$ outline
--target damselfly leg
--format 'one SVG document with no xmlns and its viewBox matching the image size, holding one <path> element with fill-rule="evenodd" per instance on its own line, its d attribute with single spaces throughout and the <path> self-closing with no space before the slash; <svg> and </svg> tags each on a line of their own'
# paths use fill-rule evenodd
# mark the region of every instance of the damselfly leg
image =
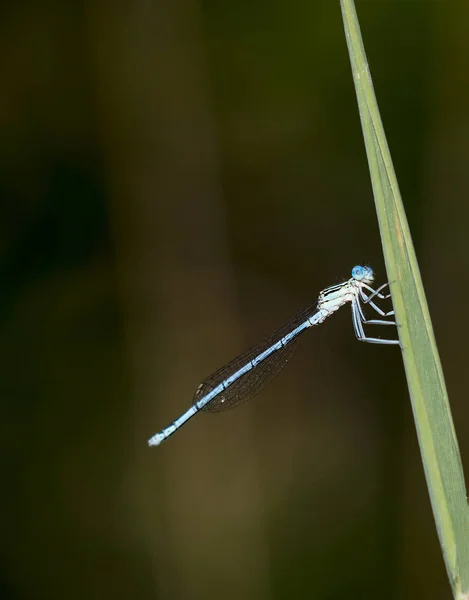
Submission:
<svg viewBox="0 0 469 600">
<path fill-rule="evenodd" d="M 365 287 L 372 293 L 368 296 L 361 288 L 358 296 L 352 302 L 352 320 L 355 333 L 358 340 L 365 342 L 377 344 L 398 345 L 400 340 L 392 339 L 368 337 L 365 333 L 363 325 L 396 325 L 396 320 L 374 319 L 367 319 L 364 314 L 361 303 L 366 304 L 374 309 L 380 316 L 385 317 L 394 316 L 394 310 L 386 312 L 379 308 L 371 299 L 377 297 L 383 299 L 389 298 L 391 294 L 385 295 L 380 292 L 390 284 L 386 283 L 374 290 L 368 286 Z"/>
</svg>

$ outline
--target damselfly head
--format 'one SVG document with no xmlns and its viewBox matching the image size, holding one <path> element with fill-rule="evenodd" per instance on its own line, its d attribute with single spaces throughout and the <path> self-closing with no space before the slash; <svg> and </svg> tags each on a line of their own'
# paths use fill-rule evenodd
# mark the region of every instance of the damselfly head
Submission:
<svg viewBox="0 0 469 600">
<path fill-rule="evenodd" d="M 371 267 L 358 265 L 352 269 L 352 278 L 358 281 L 363 282 L 368 284 L 374 282 L 374 275 L 373 271 Z"/>
</svg>

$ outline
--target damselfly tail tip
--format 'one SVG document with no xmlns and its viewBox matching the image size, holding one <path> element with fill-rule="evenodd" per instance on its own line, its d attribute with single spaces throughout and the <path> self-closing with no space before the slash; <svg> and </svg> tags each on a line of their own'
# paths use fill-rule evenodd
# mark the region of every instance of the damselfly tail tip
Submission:
<svg viewBox="0 0 469 600">
<path fill-rule="evenodd" d="M 157 446 L 165 439 L 163 435 L 160 433 L 158 433 L 156 434 L 148 440 L 148 444 L 150 447 L 153 446 Z"/>
</svg>

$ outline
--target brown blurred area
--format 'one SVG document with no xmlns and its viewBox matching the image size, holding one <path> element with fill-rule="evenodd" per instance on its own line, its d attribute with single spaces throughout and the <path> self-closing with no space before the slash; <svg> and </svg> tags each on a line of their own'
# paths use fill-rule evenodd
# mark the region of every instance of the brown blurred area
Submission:
<svg viewBox="0 0 469 600">
<path fill-rule="evenodd" d="M 372 264 L 381 283 L 385 278 L 380 241 L 338 2 L 275 2 L 215 0 L 5 2 L 0 9 L 1 90 L 0 97 L 0 408 L 2 464 L 0 586 L 1 600 L 57 599 L 268 600 L 287 599 L 450 598 L 450 591 L 430 509 L 399 350 L 356 343 L 348 309 L 303 337 L 289 367 L 253 401 L 223 415 L 199 415 L 160 448 L 148 449 L 147 439 L 186 409 L 200 380 L 281 324 L 290 314 L 314 301 L 320 289 L 348 277 L 353 264 Z M 469 430 L 466 297 L 469 289 L 468 263 L 469 111 L 469 5 L 456 2 L 402 2 L 356 1 L 380 107 L 419 257 L 446 378 L 463 459 L 469 460 Z"/>
</svg>

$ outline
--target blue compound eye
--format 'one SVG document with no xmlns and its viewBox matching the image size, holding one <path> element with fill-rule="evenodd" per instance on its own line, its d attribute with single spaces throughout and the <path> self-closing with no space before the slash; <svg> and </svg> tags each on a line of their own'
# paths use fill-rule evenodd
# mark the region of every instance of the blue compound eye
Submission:
<svg viewBox="0 0 469 600">
<path fill-rule="evenodd" d="M 355 266 L 352 270 L 352 277 L 357 280 L 361 280 L 364 276 L 365 272 L 363 267 L 361 266 Z"/>
</svg>

